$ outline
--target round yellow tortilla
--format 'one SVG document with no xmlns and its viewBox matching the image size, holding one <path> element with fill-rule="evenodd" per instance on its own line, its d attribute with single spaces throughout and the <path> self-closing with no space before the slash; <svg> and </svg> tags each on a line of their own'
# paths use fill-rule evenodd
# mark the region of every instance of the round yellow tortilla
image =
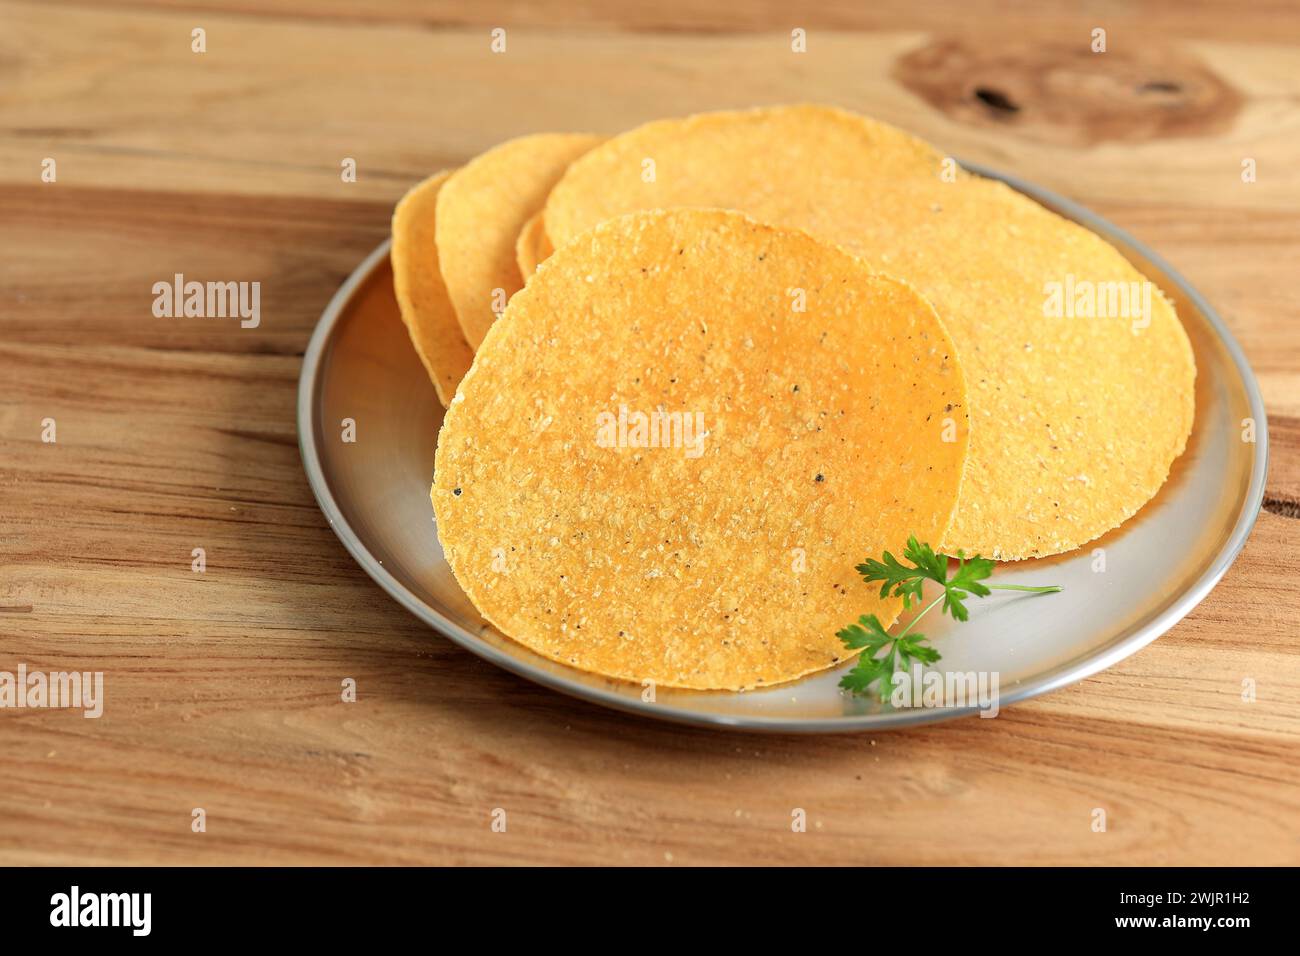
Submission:
<svg viewBox="0 0 1300 956">
<path fill-rule="evenodd" d="M 1070 551 L 1120 525 L 1156 494 L 1185 445 L 1194 419 L 1194 358 L 1173 308 L 1112 246 L 1001 184 L 959 171 L 949 178 L 940 154 L 887 127 L 831 109 L 789 107 L 655 122 L 610 140 L 574 163 L 553 191 L 545 208 L 545 228 L 557 248 L 605 218 L 643 208 L 726 205 L 766 222 L 803 228 L 860 255 L 871 267 L 908 281 L 933 302 L 955 343 L 969 382 L 972 435 L 962 492 L 944 548 L 1008 561 Z M 1140 314 L 1131 307 L 1109 317 L 1081 317 L 1077 308 L 1052 315 L 1052 290 L 1102 289 L 1106 300 L 1136 281 Z M 646 183 L 638 176 L 645 157 L 657 157 L 655 182 Z"/>
<path fill-rule="evenodd" d="M 425 180 L 410 190 L 396 206 L 392 221 L 392 243 L 390 255 L 396 300 L 413 345 L 433 384 L 440 402 L 445 406 L 449 403 L 461 379 L 472 363 L 473 355 L 463 336 L 441 275 L 435 233 L 437 196 L 452 172 L 446 170 Z"/>
<path fill-rule="evenodd" d="M 1000 182 L 974 177 L 960 183 L 942 183 L 929 178 L 851 190 L 832 227 L 824 222 L 819 234 L 837 241 L 875 267 L 911 280 L 935 305 L 955 343 L 968 380 L 971 420 L 970 448 L 957 510 L 942 549 L 1010 561 L 1072 551 L 1123 523 L 1159 492 L 1193 427 L 1195 360 L 1186 334 L 1169 300 L 1116 250 L 1093 233 L 1054 214 Z"/>
<path fill-rule="evenodd" d="M 853 567 L 868 555 L 901 550 L 909 535 L 937 542 L 949 523 L 959 484 L 967 433 L 963 376 L 937 314 L 921 296 L 900 281 L 869 273 L 859 260 L 802 232 L 771 227 L 730 211 L 679 210 L 638 214 L 607 222 L 556 252 L 514 299 L 486 339 L 447 414 L 439 439 L 431 498 L 445 555 L 460 585 L 483 615 L 504 633 L 548 658 L 614 678 L 699 689 L 744 689 L 790 681 L 851 657 L 834 633 L 866 612 L 892 625 L 901 605 L 862 585 Z"/>
<path fill-rule="evenodd" d="M 599 142 L 599 137 L 583 134 L 536 134 L 508 141 L 475 158 L 447 181 L 437 200 L 437 236 L 442 274 L 466 340 L 476 350 L 510 296 L 524 284 L 516 260 L 516 240 L 526 221 L 542 208 L 547 195 L 569 164 Z"/>
<path fill-rule="evenodd" d="M 930 145 L 891 126 L 839 109 L 825 106 L 801 105 L 702 114 L 685 118 L 654 121 L 610 139 L 573 162 L 545 201 L 545 231 L 557 249 L 598 222 L 636 210 L 690 206 L 736 209 L 778 224 L 797 220 L 801 227 L 817 218 L 822 209 L 831 214 L 839 198 L 818 192 L 821 180 L 848 182 L 856 178 L 939 173 L 944 156 Z"/>
<path fill-rule="evenodd" d="M 553 252 L 545 232 L 543 214 L 540 209 L 522 228 L 516 241 L 516 260 L 521 275 L 525 283 L 537 269 L 538 264 Z"/>
</svg>

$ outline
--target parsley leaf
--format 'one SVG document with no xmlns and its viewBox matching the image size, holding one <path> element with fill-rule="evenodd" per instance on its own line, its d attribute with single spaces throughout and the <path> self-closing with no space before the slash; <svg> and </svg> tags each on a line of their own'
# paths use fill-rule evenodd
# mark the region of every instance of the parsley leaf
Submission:
<svg viewBox="0 0 1300 956">
<path fill-rule="evenodd" d="M 934 663 L 941 659 L 940 653 L 936 649 L 919 643 L 927 639 L 923 635 L 917 634 L 910 634 L 899 639 L 897 644 L 897 648 L 906 665 L 912 660 L 916 660 L 922 663 Z"/>
<path fill-rule="evenodd" d="M 991 593 L 990 588 L 980 582 L 992 574 L 994 564 L 993 560 L 977 557 L 967 559 L 959 551 L 958 560 L 958 567 L 950 580 L 938 579 L 945 588 L 945 597 L 943 610 L 949 612 L 954 619 L 961 621 L 968 621 L 968 613 L 963 601 L 972 594 L 983 598 Z M 946 559 L 944 559 L 946 573 Z"/>
<path fill-rule="evenodd" d="M 902 565 L 889 551 L 883 553 L 884 562 L 868 559 L 865 563 L 857 565 L 856 569 L 867 583 L 879 580 L 883 581 L 880 591 L 880 597 L 902 596 L 904 609 L 910 609 L 914 600 L 919 603 L 926 573 L 921 569 Z"/>
<path fill-rule="evenodd" d="M 1058 586 L 988 585 L 982 582 L 991 576 L 995 562 L 976 556 L 967 559 L 960 550 L 956 558 L 957 566 L 949 577 L 949 558 L 911 536 L 903 552 L 904 564 L 887 550 L 880 561 L 870 558 L 855 567 L 866 583 L 882 582 L 879 597 L 901 597 L 904 610 L 920 604 L 926 580 L 938 584 L 943 590 L 897 636 L 891 637 L 875 615 L 860 615 L 858 622 L 841 629 L 836 635 L 848 649 L 862 651 L 854 668 L 842 676 L 840 686 L 856 694 L 867 694 L 872 684 L 878 684 L 877 693 L 883 698 L 897 668 L 909 669 L 912 663 L 931 664 L 941 659 L 939 652 L 927 644 L 924 635 L 912 632 L 912 627 L 933 607 L 942 602 L 941 613 L 948 612 L 956 621 L 967 621 L 969 616 L 965 602 L 970 596 L 986 597 L 995 589 L 1043 593 L 1063 590 Z"/>
<path fill-rule="evenodd" d="M 892 640 L 888 632 L 884 629 L 876 615 L 862 615 L 857 623 L 849 625 L 838 632 L 837 636 L 850 649 L 866 648 L 872 651 L 878 651 L 883 644 Z"/>
</svg>

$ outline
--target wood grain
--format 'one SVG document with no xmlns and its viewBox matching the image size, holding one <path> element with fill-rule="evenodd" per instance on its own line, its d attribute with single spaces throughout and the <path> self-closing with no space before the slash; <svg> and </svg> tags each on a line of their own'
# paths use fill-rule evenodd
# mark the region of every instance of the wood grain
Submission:
<svg viewBox="0 0 1300 956">
<path fill-rule="evenodd" d="M 68 711 L 0 710 L 7 785 L 0 794 L 0 863 L 1297 863 L 1300 814 L 1300 558 L 1300 297 L 1293 280 L 1300 249 L 1300 20 L 1290 5 L 1138 4 L 1107 20 L 1115 50 L 1141 41 L 1182 77 L 1205 75 L 1235 96 L 1231 110 L 1202 123 L 1196 96 L 1148 108 L 1184 110 L 1178 122 L 1131 123 L 1141 102 L 1127 103 L 1122 135 L 1051 82 L 1041 45 L 1085 38 L 1096 17 L 1049 4 L 1022 21 L 1002 5 L 830 4 L 809 12 L 810 53 L 793 57 L 785 5 L 594 4 L 239 3 L 0 4 L 0 668 L 104 670 L 107 704 L 99 721 Z M 391 205 L 410 183 L 511 135 L 548 128 L 614 131 L 658 114 L 803 99 L 841 103 L 906 126 L 964 157 L 1014 171 L 1089 204 L 1158 249 L 1224 312 L 1259 374 L 1269 409 L 1273 451 L 1266 510 L 1239 561 L 1205 602 L 1163 639 L 1099 676 L 984 720 L 872 736 L 762 737 L 661 726 L 569 700 L 500 672 L 434 635 L 384 595 L 351 561 L 315 507 L 298 459 L 293 409 L 300 356 L 322 307 L 357 261 L 386 235 Z M 150 286 L 176 273 L 262 281 L 263 325 L 246 331 L 219 321 L 154 319 Z M 949 60 L 933 98 L 908 85 L 908 54 L 984 38 L 1007 63 L 1007 89 L 1032 91 L 1008 125 L 959 92 L 990 76 Z M 1133 59 L 1081 63 L 1109 90 Z M 484 32 L 500 18 L 510 27 L 509 53 L 492 58 Z M 192 26 L 208 29 L 209 53 L 189 52 Z M 58 159 L 58 183 L 40 182 L 42 158 Z M 359 182 L 341 182 L 339 161 L 357 158 Z M 1241 158 L 1258 160 L 1258 182 L 1240 182 Z M 1091 832 L 1092 808 L 1108 810 L 1108 832 Z M 358 681 L 358 702 L 339 701 L 344 677 Z M 791 833 L 793 808 L 808 811 L 808 833 Z M 207 833 L 190 832 L 194 807 L 207 810 Z M 207 572 L 191 572 L 192 548 L 206 548 Z M 44 418 L 57 420 L 57 444 L 40 441 Z M 507 833 L 489 829 L 496 807 L 508 811 Z M 1241 701 L 1245 677 L 1257 680 L 1257 701 Z"/>
</svg>

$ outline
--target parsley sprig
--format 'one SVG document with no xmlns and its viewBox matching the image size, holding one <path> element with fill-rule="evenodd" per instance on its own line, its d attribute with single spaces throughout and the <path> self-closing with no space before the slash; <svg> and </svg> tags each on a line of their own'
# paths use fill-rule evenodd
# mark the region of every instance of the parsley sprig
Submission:
<svg viewBox="0 0 1300 956">
<path fill-rule="evenodd" d="M 995 562 L 978 556 L 967 558 L 959 550 L 956 567 L 949 577 L 949 559 L 911 536 L 903 553 L 905 564 L 886 551 L 881 562 L 870 558 L 855 568 L 867 583 L 881 582 L 880 597 L 902 597 L 904 610 L 921 603 L 925 581 L 937 583 L 943 589 L 895 636 L 891 636 L 874 614 L 860 616 L 858 621 L 837 632 L 837 637 L 850 649 L 863 651 L 854 668 L 841 679 L 840 686 L 857 694 L 867 694 L 872 684 L 877 684 L 879 695 L 884 696 L 896 669 L 909 669 L 914 661 L 929 665 L 941 659 L 939 652 L 926 644 L 926 636 L 912 631 L 918 621 L 937 605 L 942 603 L 941 613 L 949 613 L 956 621 L 967 621 L 969 616 L 965 601 L 971 596 L 986 597 L 995 589 L 1039 593 L 1060 592 L 1062 587 L 986 584 L 982 582 L 992 574 Z"/>
</svg>

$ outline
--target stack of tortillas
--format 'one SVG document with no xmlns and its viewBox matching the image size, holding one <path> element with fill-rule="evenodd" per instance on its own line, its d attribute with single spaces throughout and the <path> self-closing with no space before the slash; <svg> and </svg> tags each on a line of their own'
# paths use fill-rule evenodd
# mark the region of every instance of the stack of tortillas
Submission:
<svg viewBox="0 0 1300 956">
<path fill-rule="evenodd" d="M 516 139 L 414 188 L 396 208 L 392 259 L 401 314 L 447 412 L 439 439 L 432 495 L 438 533 L 453 573 L 480 612 L 502 632 L 547 657 L 615 678 L 689 688 L 746 689 L 791 680 L 846 659 L 835 630 L 866 612 L 891 625 L 901 604 L 861 585 L 853 566 L 916 537 L 945 552 L 1013 560 L 1069 552 L 1122 524 L 1157 493 L 1191 433 L 1195 368 L 1190 345 L 1171 304 L 1115 248 L 1002 184 L 966 173 L 932 147 L 894 128 L 834 108 L 799 105 L 654 122 L 614 138 L 549 133 Z"/>
</svg>

